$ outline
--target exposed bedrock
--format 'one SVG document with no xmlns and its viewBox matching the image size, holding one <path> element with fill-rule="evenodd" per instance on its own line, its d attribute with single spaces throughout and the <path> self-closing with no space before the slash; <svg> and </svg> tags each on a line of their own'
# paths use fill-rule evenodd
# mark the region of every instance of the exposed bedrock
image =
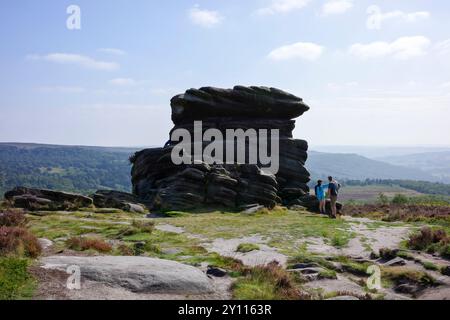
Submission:
<svg viewBox="0 0 450 320">
<path fill-rule="evenodd" d="M 130 159 L 133 164 L 132 175 L 133 192 L 141 202 L 145 202 L 151 209 L 170 210 L 179 210 L 197 208 L 201 206 L 237 208 L 255 204 L 259 204 L 270 207 L 297 199 L 308 194 L 309 190 L 307 184 L 310 180 L 310 175 L 304 166 L 307 160 L 308 142 L 294 138 L 292 133 L 295 127 L 295 119 L 310 109 L 302 99 L 275 88 L 238 86 L 233 89 L 221 89 L 208 87 L 199 89 L 191 89 L 171 100 L 173 128 L 169 135 L 180 129 L 189 133 L 191 140 L 183 143 L 182 154 L 193 154 L 196 149 L 194 145 L 198 143 L 205 149 L 212 142 L 222 142 L 222 146 L 213 153 L 215 158 L 219 149 L 224 154 L 219 156 L 224 164 L 212 164 L 203 154 L 197 161 L 176 166 L 171 159 L 172 150 L 179 145 L 179 141 L 170 139 L 163 148 L 146 149 L 138 152 Z M 256 141 L 248 137 L 239 143 L 233 136 L 228 136 L 229 131 L 239 130 L 246 133 L 256 132 Z M 205 143 L 203 134 L 210 129 L 216 129 L 214 138 Z M 265 155 L 271 159 L 270 165 L 261 159 L 261 152 L 267 148 Z M 239 151 L 243 151 L 244 159 L 238 156 Z M 278 170 L 272 171 L 274 162 Z M 275 128 L 279 133 L 273 135 Z M 230 156 L 230 148 L 234 154 Z"/>
</svg>

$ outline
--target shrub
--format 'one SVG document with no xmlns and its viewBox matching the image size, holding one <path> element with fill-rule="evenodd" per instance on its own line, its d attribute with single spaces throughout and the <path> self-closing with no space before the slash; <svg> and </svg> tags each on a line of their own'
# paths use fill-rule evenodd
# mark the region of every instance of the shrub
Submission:
<svg viewBox="0 0 450 320">
<path fill-rule="evenodd" d="M 378 196 L 377 202 L 382 205 L 386 205 L 389 204 L 389 199 L 384 193 L 380 193 Z"/>
<path fill-rule="evenodd" d="M 120 244 L 117 248 L 118 253 L 122 256 L 133 256 L 134 254 L 134 253 L 133 249 L 129 246 L 125 244 Z"/>
<path fill-rule="evenodd" d="M 136 228 L 137 230 L 138 228 L 141 233 L 152 233 L 154 229 L 155 225 L 156 224 L 152 221 L 143 221 L 133 220 L 132 225 L 132 227 Z"/>
<path fill-rule="evenodd" d="M 4 256 L 7 255 L 13 255 L 24 256 L 32 258 L 36 258 L 40 254 L 42 250 L 40 245 L 38 239 L 26 229 L 18 227 L 10 227 L 2 226 L 0 229 L 0 255 Z"/>
<path fill-rule="evenodd" d="M 408 197 L 402 194 L 396 194 L 392 200 L 392 204 L 397 205 L 404 205 L 408 203 L 409 201 Z"/>
<path fill-rule="evenodd" d="M 9 210 L 5 210 L 7 211 L 0 212 L 0 226 L 15 227 L 23 227 L 27 223 L 27 219 L 22 211 Z"/>
<path fill-rule="evenodd" d="M 408 246 L 412 249 L 419 250 L 425 250 L 430 247 L 434 244 L 440 244 L 444 245 L 450 243 L 450 239 L 446 234 L 445 230 L 441 229 L 434 230 L 428 227 L 423 227 L 420 232 L 411 236 L 408 242 Z"/>
<path fill-rule="evenodd" d="M 91 238 L 77 237 L 72 237 L 66 241 L 66 245 L 69 247 L 67 248 L 78 251 L 95 250 L 102 253 L 106 253 L 111 251 L 112 250 L 112 246 L 108 243 L 100 239 Z"/>
<path fill-rule="evenodd" d="M 133 221 L 130 226 L 125 227 L 120 230 L 117 236 L 119 238 L 130 236 L 142 233 L 152 233 L 154 230 L 154 222 L 152 221 L 143 221 L 133 220 Z"/>
<path fill-rule="evenodd" d="M 450 238 L 443 229 L 438 229 L 434 230 L 428 227 L 423 227 L 420 232 L 411 236 L 407 244 L 409 248 L 416 250 L 426 251 L 429 253 L 434 253 L 438 252 L 442 256 L 446 258 L 450 258 Z"/>
</svg>

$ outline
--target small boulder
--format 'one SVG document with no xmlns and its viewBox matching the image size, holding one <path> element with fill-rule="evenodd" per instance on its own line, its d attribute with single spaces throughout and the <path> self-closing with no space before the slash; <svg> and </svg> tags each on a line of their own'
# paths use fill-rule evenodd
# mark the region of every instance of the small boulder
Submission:
<svg viewBox="0 0 450 320">
<path fill-rule="evenodd" d="M 208 266 L 207 273 L 206 271 L 207 275 L 209 275 L 215 277 L 225 277 L 227 275 L 227 271 L 223 269 L 211 266 Z"/>
</svg>

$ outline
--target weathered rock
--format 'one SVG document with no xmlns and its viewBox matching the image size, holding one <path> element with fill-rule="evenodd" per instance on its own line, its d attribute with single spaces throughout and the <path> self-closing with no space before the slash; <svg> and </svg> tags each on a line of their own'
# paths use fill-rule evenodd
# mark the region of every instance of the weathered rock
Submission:
<svg viewBox="0 0 450 320">
<path fill-rule="evenodd" d="M 185 121 L 201 120 L 213 117 L 235 117 L 254 118 L 277 119 L 292 119 L 300 116 L 310 108 L 303 103 L 302 99 L 278 89 L 262 87 L 249 87 L 237 86 L 232 89 L 223 89 L 208 87 L 187 90 L 185 94 L 178 95 L 171 100 L 172 112 L 172 119 L 175 124 Z"/>
<path fill-rule="evenodd" d="M 58 210 L 76 210 L 80 208 L 89 207 L 93 206 L 93 201 L 91 198 L 77 194 L 47 190 L 37 189 L 22 187 L 18 187 L 5 193 L 5 199 L 9 201 L 14 207 L 27 209 L 32 211 L 39 210 L 55 211 Z"/>
<path fill-rule="evenodd" d="M 199 270 L 193 267 L 172 261 L 143 257 L 130 257 L 110 256 L 88 257 L 61 256 L 42 257 L 41 262 L 44 268 L 66 271 L 67 267 L 74 265 L 79 266 L 81 271 L 81 280 L 86 279 L 108 285 L 114 287 L 120 287 L 138 293 L 159 293 L 182 294 L 203 294 L 212 292 L 212 288 L 207 276 Z"/>
<path fill-rule="evenodd" d="M 115 208 L 120 209 L 124 211 L 140 213 L 144 213 L 145 211 L 144 205 L 140 204 L 136 196 L 135 195 L 123 192 L 107 190 L 99 190 L 91 196 L 93 200 L 94 204 L 97 208 Z"/>
<path fill-rule="evenodd" d="M 329 300 L 332 301 L 330 300 L 346 301 L 353 301 L 360 300 L 359 298 L 352 296 L 339 296 L 335 297 L 327 299 L 325 300 Z"/>
<path fill-rule="evenodd" d="M 406 261 L 404 259 L 397 257 L 384 263 L 384 266 L 392 267 L 395 266 L 402 266 L 406 265 Z"/>
<path fill-rule="evenodd" d="M 53 246 L 53 242 L 51 240 L 44 238 L 39 238 L 38 240 L 40 247 L 41 245 L 42 250 L 44 250 L 48 249 Z"/>
<path fill-rule="evenodd" d="M 233 89 L 222 89 L 207 87 L 199 89 L 191 89 L 171 100 L 172 118 L 175 125 L 172 130 L 183 129 L 191 134 L 191 141 L 183 141 L 185 148 L 183 152 L 193 148 L 193 143 L 200 143 L 204 148 L 210 145 L 195 134 L 194 121 L 202 121 L 201 128 L 204 133 L 208 129 L 214 129 L 222 134 L 224 149 L 231 145 L 234 149 L 234 159 L 222 159 L 224 164 L 209 165 L 199 160 L 194 164 L 174 165 L 171 159 L 171 154 L 178 142 L 169 140 L 163 148 L 148 149 L 138 152 L 130 159 L 133 165 L 132 174 L 133 194 L 152 209 L 165 210 L 183 210 L 196 208 L 200 206 L 236 208 L 247 205 L 256 204 L 271 208 L 282 202 L 291 202 L 309 193 L 310 174 L 304 166 L 307 159 L 308 143 L 303 140 L 293 139 L 292 133 L 295 127 L 294 119 L 310 109 L 299 97 L 274 88 L 237 86 Z M 247 139 L 242 145 L 234 140 L 227 140 L 227 129 L 256 130 L 254 131 L 279 129 L 279 171 L 274 175 L 268 172 L 268 166 L 258 161 L 250 165 L 249 151 L 253 146 L 258 150 L 260 144 L 255 145 L 254 139 Z M 245 151 L 245 162 L 237 158 L 237 150 Z M 270 134 L 265 137 L 268 147 L 273 145 Z"/>
</svg>

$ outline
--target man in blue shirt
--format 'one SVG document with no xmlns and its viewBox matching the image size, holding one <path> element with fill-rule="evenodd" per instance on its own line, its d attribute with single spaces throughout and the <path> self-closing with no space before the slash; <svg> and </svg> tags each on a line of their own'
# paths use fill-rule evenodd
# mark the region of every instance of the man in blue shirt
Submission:
<svg viewBox="0 0 450 320">
<path fill-rule="evenodd" d="M 337 217 L 337 207 L 336 207 L 340 185 L 337 181 L 335 181 L 332 176 L 328 177 L 329 183 L 328 185 L 323 186 L 328 188 L 328 196 L 330 197 L 332 216 L 332 218 L 336 219 Z"/>
</svg>

